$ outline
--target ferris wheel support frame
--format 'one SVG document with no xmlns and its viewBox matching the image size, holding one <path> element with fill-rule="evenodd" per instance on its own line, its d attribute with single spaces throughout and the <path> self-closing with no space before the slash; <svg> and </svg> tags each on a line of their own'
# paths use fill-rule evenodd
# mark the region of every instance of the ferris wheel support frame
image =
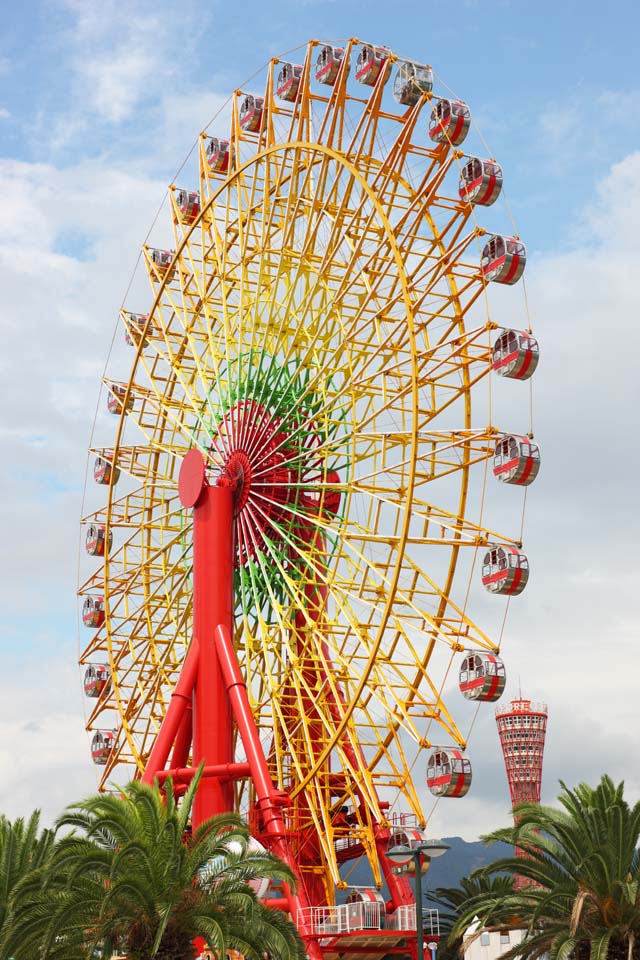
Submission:
<svg viewBox="0 0 640 960">
<path fill-rule="evenodd" d="M 180 791 L 202 765 L 202 778 L 194 800 L 193 829 L 209 818 L 234 809 L 233 781 L 250 775 L 256 794 L 256 804 L 272 842 L 272 850 L 295 871 L 296 864 L 288 847 L 285 824 L 279 809 L 288 802 L 288 797 L 273 785 L 253 717 L 244 679 L 233 647 L 234 513 L 238 482 L 222 475 L 211 485 L 205 476 L 205 462 L 200 451 L 193 449 L 183 458 L 179 476 L 179 497 L 185 509 L 193 507 L 193 640 L 143 776 L 144 782 L 165 781 L 170 775 Z M 303 921 L 310 905 L 303 887 L 295 894 L 288 885 L 283 884 L 284 896 L 264 903 L 288 911 L 295 920 L 311 960 L 321 960 L 322 954 L 318 941 Z M 247 757 L 247 763 L 234 763 L 233 720 L 237 726 Z M 193 767 L 184 767 L 192 738 L 193 742 Z M 172 769 L 164 769 L 173 744 Z M 193 698 L 193 712 L 188 701 Z"/>
</svg>

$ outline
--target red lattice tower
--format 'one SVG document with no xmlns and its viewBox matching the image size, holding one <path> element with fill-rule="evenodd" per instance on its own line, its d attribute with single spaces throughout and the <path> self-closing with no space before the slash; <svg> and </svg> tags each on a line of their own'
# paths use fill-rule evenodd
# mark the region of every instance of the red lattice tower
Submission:
<svg viewBox="0 0 640 960">
<path fill-rule="evenodd" d="M 538 803 L 540 799 L 543 761 L 548 712 L 546 704 L 533 702 L 521 697 L 511 701 L 510 707 L 496 707 L 496 718 L 513 807 L 524 801 Z M 514 878 L 516 889 L 520 888 L 531 882 L 517 875 Z M 516 856 L 525 856 L 522 850 L 516 847 Z"/>
</svg>

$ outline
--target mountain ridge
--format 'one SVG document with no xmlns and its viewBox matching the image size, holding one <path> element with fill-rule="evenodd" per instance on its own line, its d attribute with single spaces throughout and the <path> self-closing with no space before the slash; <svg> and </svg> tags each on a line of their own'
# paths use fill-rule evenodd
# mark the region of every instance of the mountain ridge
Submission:
<svg viewBox="0 0 640 960">
<path fill-rule="evenodd" d="M 441 887 L 459 887 L 461 879 L 476 870 L 504 856 L 512 855 L 514 849 L 506 843 L 495 843 L 487 846 L 482 840 L 466 841 L 460 837 L 442 837 L 442 841 L 451 847 L 445 854 L 432 860 L 430 867 L 422 879 L 423 893 Z M 359 862 L 345 865 L 342 872 L 350 887 L 373 886 L 368 862 L 363 858 Z M 386 884 L 382 891 L 387 896 Z"/>
</svg>

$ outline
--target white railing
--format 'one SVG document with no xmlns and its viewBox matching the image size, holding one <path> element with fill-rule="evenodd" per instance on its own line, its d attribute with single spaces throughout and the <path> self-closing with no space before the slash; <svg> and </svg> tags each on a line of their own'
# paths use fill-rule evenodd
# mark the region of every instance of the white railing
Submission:
<svg viewBox="0 0 640 960">
<path fill-rule="evenodd" d="M 362 846 L 362 837 L 350 835 L 345 837 L 340 837 L 335 840 L 335 847 L 336 851 Z"/>
<path fill-rule="evenodd" d="M 413 813 L 403 813 L 393 812 L 390 819 L 392 827 L 401 828 L 410 828 L 417 829 L 419 826 L 417 815 Z"/>
<path fill-rule="evenodd" d="M 377 930 L 382 929 L 384 916 L 384 904 L 376 902 L 359 902 L 336 906 L 316 907 L 305 908 L 299 912 L 298 923 L 302 922 L 306 926 L 315 934 L 327 936 L 361 930 Z"/>
<path fill-rule="evenodd" d="M 320 936 L 328 936 L 363 930 L 374 930 L 389 929 L 401 931 L 417 931 L 415 904 L 398 907 L 392 915 L 386 916 L 384 910 L 384 904 L 376 902 L 358 902 L 336 906 L 309 907 L 299 911 L 298 922 L 303 924 L 313 933 Z M 431 936 L 440 936 L 439 913 L 437 909 L 423 910 L 423 932 Z"/>
<path fill-rule="evenodd" d="M 388 919 L 386 928 L 398 930 L 408 930 L 413 931 L 417 930 L 416 912 L 416 908 L 415 904 L 410 904 L 398 908 Z M 428 910 L 423 910 L 423 931 L 433 936 L 440 936 L 439 917 L 439 913 L 437 909 L 430 909 Z"/>
</svg>

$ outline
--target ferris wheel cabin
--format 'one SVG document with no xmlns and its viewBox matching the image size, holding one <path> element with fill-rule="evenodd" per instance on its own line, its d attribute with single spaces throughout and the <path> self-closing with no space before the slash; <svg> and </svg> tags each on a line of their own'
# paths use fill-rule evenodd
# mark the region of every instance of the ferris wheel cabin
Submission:
<svg viewBox="0 0 640 960">
<path fill-rule="evenodd" d="M 276 82 L 276 92 L 278 97 L 288 102 L 295 102 L 300 85 L 303 69 L 301 65 L 286 62 L 281 65 Z"/>
<path fill-rule="evenodd" d="M 433 85 L 433 69 L 428 65 L 421 65 L 410 62 L 405 62 L 400 65 L 394 79 L 393 94 L 396 101 L 405 106 L 414 106 L 424 94 L 431 92 Z"/>
<path fill-rule="evenodd" d="M 250 94 L 246 94 L 242 98 L 239 109 L 239 123 L 242 130 L 246 132 L 259 132 L 263 118 L 264 98 Z"/>
<path fill-rule="evenodd" d="M 147 323 L 147 316 L 128 312 L 124 312 L 125 334 L 125 342 L 130 346 L 137 347 L 141 339 L 143 348 L 147 345 L 148 340 L 144 333 Z"/>
<path fill-rule="evenodd" d="M 503 174 L 501 166 L 494 161 L 477 158 L 470 158 L 462 167 L 459 184 L 459 195 L 461 199 L 473 205 L 484 206 L 490 206 L 496 201 L 501 192 L 503 181 Z"/>
<path fill-rule="evenodd" d="M 445 99 L 439 99 L 432 110 L 429 125 L 429 138 L 436 143 L 449 143 L 454 146 L 460 145 L 466 137 L 470 126 L 471 114 L 468 105 L 462 101 L 457 101 Z"/>
<path fill-rule="evenodd" d="M 83 680 L 83 686 L 85 695 L 91 699 L 98 699 L 109 684 L 110 678 L 109 668 L 101 664 L 89 664 L 85 670 Z"/>
<path fill-rule="evenodd" d="M 462 661 L 459 672 L 459 688 L 465 698 L 469 700 L 483 702 L 494 702 L 498 700 L 504 691 L 506 683 L 506 674 L 503 661 L 494 654 L 477 652 L 467 654 Z"/>
<path fill-rule="evenodd" d="M 495 477 L 503 482 L 518 485 L 529 485 L 536 479 L 540 466 L 540 454 L 539 447 L 528 436 L 508 435 L 497 441 L 494 453 L 493 464 L 493 472 Z"/>
<path fill-rule="evenodd" d="M 206 142 L 205 152 L 206 160 L 210 170 L 215 173 L 227 173 L 229 168 L 229 160 L 230 154 L 229 149 L 230 145 L 228 140 L 212 137 Z"/>
<path fill-rule="evenodd" d="M 156 279 L 161 280 L 171 281 L 175 274 L 175 266 L 173 262 L 175 251 L 156 248 L 149 248 L 149 257 Z"/>
<path fill-rule="evenodd" d="M 526 262 L 526 249 L 524 244 L 515 237 L 507 237 L 499 235 L 493 235 L 483 248 L 481 260 L 481 272 L 484 280 L 510 285 L 515 284 L 523 274 Z"/>
<path fill-rule="evenodd" d="M 380 76 L 384 72 L 384 83 L 388 81 L 391 71 L 391 63 L 388 58 L 391 52 L 387 47 L 364 45 L 360 50 L 356 61 L 355 76 L 356 80 L 365 85 L 374 86 Z"/>
<path fill-rule="evenodd" d="M 104 599 L 100 596 L 86 596 L 83 603 L 82 616 L 83 623 L 85 627 L 97 629 L 104 625 L 105 617 Z"/>
<path fill-rule="evenodd" d="M 446 749 L 440 748 L 429 756 L 426 776 L 428 788 L 433 795 L 440 797 L 453 797 L 458 798 L 466 795 L 470 787 L 472 779 L 472 773 L 470 761 L 460 750 L 452 748 Z"/>
<path fill-rule="evenodd" d="M 92 759 L 94 764 L 102 766 L 107 764 L 115 739 L 114 731 L 106 730 L 97 730 L 92 738 L 91 747 Z"/>
<path fill-rule="evenodd" d="M 176 203 L 182 221 L 187 224 L 193 223 L 197 217 L 200 211 L 200 196 L 198 191 L 188 191 L 180 188 L 176 193 Z"/>
<path fill-rule="evenodd" d="M 340 66 L 344 58 L 344 48 L 336 46 L 326 45 L 321 48 L 316 61 L 315 79 L 319 82 L 327 85 L 334 86 Z"/>
<path fill-rule="evenodd" d="M 494 344 L 492 354 L 492 370 L 502 377 L 521 380 L 529 379 L 534 373 L 539 361 L 539 345 L 537 340 L 527 332 L 508 329 L 499 335 Z"/>
<path fill-rule="evenodd" d="M 416 828 L 397 826 L 391 830 L 388 843 L 388 849 L 398 846 L 408 847 L 411 849 L 415 849 L 425 842 L 427 838 L 423 830 Z M 401 864 L 394 864 L 393 871 L 396 875 L 415 875 L 415 860 L 412 858 L 405 863 Z M 421 862 L 421 872 L 426 873 L 429 868 L 429 858 L 427 857 Z"/>
<path fill-rule="evenodd" d="M 489 592 L 502 595 L 518 595 L 523 592 L 529 577 L 529 566 L 527 556 L 514 546 L 493 546 L 484 556 L 482 568 L 482 583 Z"/>
<path fill-rule="evenodd" d="M 346 909 L 345 921 L 350 929 L 367 930 L 378 930 L 382 928 L 386 913 L 386 904 L 381 892 L 373 888 L 366 888 L 362 887 L 350 891 L 345 901 Z"/>
<path fill-rule="evenodd" d="M 90 555 L 104 557 L 107 547 L 106 536 L 106 527 L 102 524 L 90 524 L 87 530 L 85 545 L 86 552 Z M 108 549 L 110 550 L 112 546 L 113 536 L 110 531 L 108 541 Z"/>
<path fill-rule="evenodd" d="M 102 485 L 116 485 L 120 476 L 120 468 L 112 466 L 114 465 L 102 456 L 97 456 L 94 465 L 93 473 L 95 482 Z"/>
<path fill-rule="evenodd" d="M 133 408 L 134 400 L 134 395 L 130 391 L 125 405 L 125 399 L 127 392 L 127 388 L 122 385 L 111 383 L 109 386 L 109 393 L 107 399 L 107 406 L 108 412 L 114 415 L 118 415 L 122 413 L 123 409 L 128 412 Z"/>
</svg>

